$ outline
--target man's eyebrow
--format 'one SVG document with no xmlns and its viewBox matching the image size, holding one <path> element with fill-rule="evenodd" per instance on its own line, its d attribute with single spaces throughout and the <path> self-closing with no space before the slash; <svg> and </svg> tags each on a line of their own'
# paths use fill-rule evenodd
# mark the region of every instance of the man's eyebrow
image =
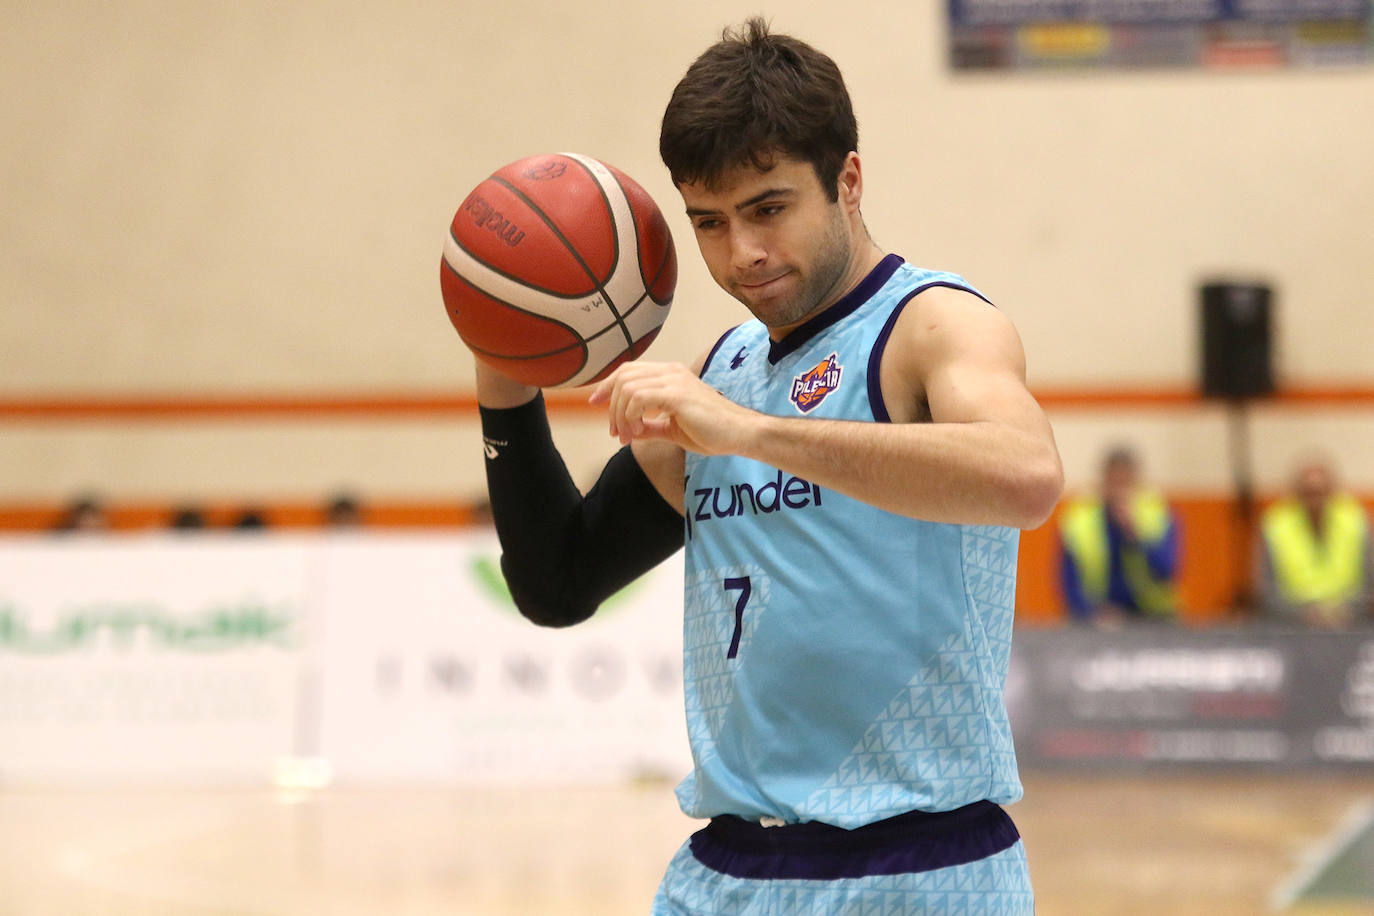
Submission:
<svg viewBox="0 0 1374 916">
<path fill-rule="evenodd" d="M 794 194 L 795 190 L 789 187 L 776 187 L 767 189 L 740 203 L 734 207 L 737 212 L 772 198 L 790 196 Z"/>
<path fill-rule="evenodd" d="M 796 190 L 787 186 L 767 189 L 735 205 L 734 209 L 738 212 L 772 198 L 793 196 Z M 720 210 L 687 207 L 686 214 L 689 218 L 719 214 Z"/>
</svg>

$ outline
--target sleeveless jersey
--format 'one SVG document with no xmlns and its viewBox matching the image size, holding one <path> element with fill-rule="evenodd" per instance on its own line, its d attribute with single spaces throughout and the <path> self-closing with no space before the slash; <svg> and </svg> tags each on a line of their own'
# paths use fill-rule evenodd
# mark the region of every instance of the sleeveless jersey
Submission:
<svg viewBox="0 0 1374 916">
<path fill-rule="evenodd" d="M 895 515 L 747 458 L 687 454 L 684 498 L 686 537 L 684 664 L 687 722 L 695 769 L 676 789 L 683 812 L 700 818 L 730 813 L 750 820 L 821 821 L 848 829 L 911 810 L 947 811 L 981 799 L 1005 804 L 1022 796 L 1003 699 L 1012 630 L 1018 531 L 1012 528 L 934 523 Z M 735 403 L 777 416 L 888 422 L 878 380 L 880 358 L 899 312 L 916 293 L 936 285 L 975 291 L 956 275 L 918 269 L 889 254 L 850 294 L 775 344 L 760 321 L 747 322 L 724 335 L 709 356 L 701 377 Z"/>
</svg>

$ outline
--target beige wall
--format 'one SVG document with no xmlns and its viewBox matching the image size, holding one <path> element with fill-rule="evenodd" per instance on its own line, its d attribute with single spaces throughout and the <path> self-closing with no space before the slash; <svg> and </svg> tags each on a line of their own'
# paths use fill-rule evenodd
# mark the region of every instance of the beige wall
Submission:
<svg viewBox="0 0 1374 916">
<path fill-rule="evenodd" d="M 531 153 L 571 149 L 601 157 L 636 176 L 666 209 L 684 265 L 675 310 L 653 356 L 689 360 L 743 313 L 710 284 L 656 154 L 657 122 L 673 82 L 722 27 L 758 9 L 735 3 L 445 3 L 205 2 L 18 4 L 0 31 L 0 159 L 6 198 L 0 229 L 0 395 L 467 391 L 472 367 L 438 302 L 437 265 L 445 224 L 468 189 L 498 165 Z M 941 2 L 788 3 L 773 23 L 828 50 L 846 72 L 860 117 L 868 225 L 881 244 L 921 264 L 960 271 L 1008 310 L 1027 344 L 1033 385 L 1191 385 L 1197 373 L 1195 284 L 1205 276 L 1261 277 L 1278 287 L 1278 371 L 1290 382 L 1374 382 L 1374 69 L 1217 74 L 1175 73 L 953 76 L 943 66 Z M 475 430 L 466 422 L 299 422 L 0 425 L 0 500 L 56 499 L 87 485 L 119 497 L 305 496 L 345 483 L 379 495 L 432 498 L 472 495 L 482 484 Z M 1134 440 L 1164 483 L 1197 490 L 1226 485 L 1225 432 L 1222 412 L 1055 414 L 1071 481 L 1086 479 L 1106 441 Z M 1295 451 L 1330 441 L 1352 481 L 1374 490 L 1374 415 L 1369 411 L 1263 411 L 1254 425 L 1260 483 L 1277 483 Z M 610 448 L 591 420 L 569 424 L 569 465 L 591 469 Z"/>
</svg>

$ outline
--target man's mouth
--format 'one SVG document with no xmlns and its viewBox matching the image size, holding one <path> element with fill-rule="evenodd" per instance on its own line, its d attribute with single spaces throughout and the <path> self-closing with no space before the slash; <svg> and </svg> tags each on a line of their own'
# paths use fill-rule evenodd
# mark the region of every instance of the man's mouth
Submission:
<svg viewBox="0 0 1374 916">
<path fill-rule="evenodd" d="M 743 288 L 753 290 L 757 290 L 766 287 L 788 275 L 784 273 L 760 280 L 756 280 L 752 279 L 739 281 L 739 285 Z"/>
</svg>

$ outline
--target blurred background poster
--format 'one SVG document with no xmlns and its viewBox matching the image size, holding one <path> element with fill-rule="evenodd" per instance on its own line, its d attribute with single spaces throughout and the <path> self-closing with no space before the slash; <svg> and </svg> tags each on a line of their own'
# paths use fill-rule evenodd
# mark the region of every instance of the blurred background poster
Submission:
<svg viewBox="0 0 1374 916">
<path fill-rule="evenodd" d="M 949 0 L 950 62 L 955 70 L 1022 70 L 1048 67 L 1131 68 L 1200 67 L 1204 68 L 1367 65 L 1373 57 L 1370 0 L 1082 0 Z"/>
</svg>

